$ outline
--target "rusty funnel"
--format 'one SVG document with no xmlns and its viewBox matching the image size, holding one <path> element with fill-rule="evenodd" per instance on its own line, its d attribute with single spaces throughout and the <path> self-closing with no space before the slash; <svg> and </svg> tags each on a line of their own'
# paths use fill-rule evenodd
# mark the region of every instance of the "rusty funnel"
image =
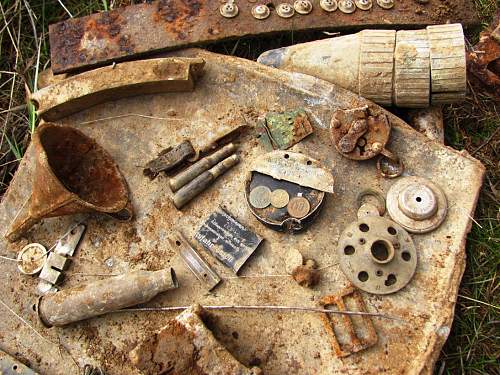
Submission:
<svg viewBox="0 0 500 375">
<path fill-rule="evenodd" d="M 117 165 L 109 154 L 94 140 L 75 128 L 47 123 L 40 126 L 34 134 L 33 140 L 36 156 L 36 162 L 33 175 L 33 184 L 32 193 L 26 209 L 18 214 L 5 237 L 10 241 L 16 241 L 34 225 L 45 218 L 81 213 L 97 212 L 108 213 L 115 217 L 124 219 L 132 217 L 127 184 Z"/>
</svg>

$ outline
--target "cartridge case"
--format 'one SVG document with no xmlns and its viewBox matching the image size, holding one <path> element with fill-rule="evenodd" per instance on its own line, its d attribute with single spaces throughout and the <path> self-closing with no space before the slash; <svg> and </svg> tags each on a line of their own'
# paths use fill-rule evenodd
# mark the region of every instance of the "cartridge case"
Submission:
<svg viewBox="0 0 500 375">
<path fill-rule="evenodd" d="M 173 199 L 174 204 L 177 209 L 181 208 L 191 200 L 212 184 L 212 183 L 216 178 L 224 173 L 238 163 L 240 159 L 238 155 L 233 154 L 216 165 L 207 171 L 198 176 L 174 194 Z"/>
<path fill-rule="evenodd" d="M 42 323 L 47 326 L 62 326 L 124 308 L 147 302 L 160 293 L 178 287 L 176 275 L 172 267 L 157 271 L 147 271 L 141 270 L 95 282 L 86 285 L 44 296 L 40 298 L 37 311 Z"/>
<path fill-rule="evenodd" d="M 192 180 L 230 155 L 235 152 L 236 148 L 233 143 L 229 143 L 214 153 L 200 160 L 185 170 L 170 179 L 169 184 L 171 188 L 174 192 L 178 190 Z"/>
</svg>

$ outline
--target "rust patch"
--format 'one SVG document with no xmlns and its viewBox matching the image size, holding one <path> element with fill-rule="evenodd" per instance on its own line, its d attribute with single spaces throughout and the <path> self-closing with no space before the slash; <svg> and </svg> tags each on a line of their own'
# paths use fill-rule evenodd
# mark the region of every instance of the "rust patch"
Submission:
<svg viewBox="0 0 500 375">
<path fill-rule="evenodd" d="M 157 22 L 161 22 L 167 32 L 174 33 L 181 41 L 187 39 L 190 32 L 191 34 L 191 24 L 196 21 L 197 18 L 203 10 L 204 0 L 160 0 L 157 5 L 157 9 L 152 18 Z"/>
<path fill-rule="evenodd" d="M 186 47 L 188 45 L 208 43 L 223 39 L 238 38 L 259 34 L 269 34 L 279 32 L 289 32 L 291 27 L 295 30 L 329 29 L 378 25 L 408 27 L 412 28 L 423 25 L 451 22 L 460 22 L 467 26 L 478 23 L 473 6 L 468 0 L 456 0 L 452 7 L 444 7 L 451 12 L 444 12 L 436 1 L 423 6 L 424 11 L 417 15 L 413 7 L 400 4 L 389 11 L 374 6 L 370 12 L 358 12 L 348 15 L 339 13 L 334 17 L 315 6 L 308 17 L 294 17 L 293 20 L 280 18 L 274 13 L 267 20 L 257 21 L 251 14 L 252 2 L 239 2 L 240 13 L 236 19 L 224 19 L 219 13 L 220 0 L 159 0 L 116 9 L 108 12 L 94 14 L 86 17 L 67 20 L 49 27 L 52 68 L 56 74 L 85 69 L 127 59 L 131 55 L 161 52 L 170 49 Z"/>
<path fill-rule="evenodd" d="M 481 85 L 495 94 L 497 100 L 500 100 L 500 13 L 498 13 L 495 20 L 489 28 L 481 33 L 480 40 L 474 47 L 472 51 L 467 54 L 467 66 L 468 70 Z"/>
</svg>

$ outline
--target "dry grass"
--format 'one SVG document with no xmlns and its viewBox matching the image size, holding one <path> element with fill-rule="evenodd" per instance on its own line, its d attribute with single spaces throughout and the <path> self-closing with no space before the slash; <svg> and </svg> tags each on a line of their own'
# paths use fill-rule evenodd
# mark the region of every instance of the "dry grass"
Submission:
<svg viewBox="0 0 500 375">
<path fill-rule="evenodd" d="M 487 175 L 476 213 L 476 222 L 469 237 L 467 249 L 468 261 L 456 309 L 456 316 L 452 331 L 437 366 L 437 373 L 458 374 L 499 374 L 498 360 L 500 353 L 498 334 L 499 313 L 498 272 L 500 259 L 499 192 L 499 182 L 500 122 L 496 104 L 488 94 L 472 86 L 471 94 L 464 104 L 446 107 L 446 143 L 458 149 L 465 149 L 482 161 L 487 168 Z M 34 89 L 38 73 L 49 65 L 48 24 L 67 18 L 69 14 L 77 17 L 127 4 L 131 1 L 110 1 L 104 0 L 80 1 L 64 1 L 64 8 L 59 0 L 1 0 L 0 19 L 0 198 L 6 189 L 30 140 L 30 134 L 35 129 L 37 121 L 32 107 L 26 104 L 26 94 Z M 260 52 L 268 49 L 325 36 L 320 33 L 305 33 L 298 35 L 288 33 L 271 39 L 253 38 L 209 46 L 210 50 L 255 59 Z M 475 0 L 485 24 L 497 10 L 497 0 Z M 469 35 L 471 45 L 477 41 L 478 34 L 478 30 Z"/>
</svg>

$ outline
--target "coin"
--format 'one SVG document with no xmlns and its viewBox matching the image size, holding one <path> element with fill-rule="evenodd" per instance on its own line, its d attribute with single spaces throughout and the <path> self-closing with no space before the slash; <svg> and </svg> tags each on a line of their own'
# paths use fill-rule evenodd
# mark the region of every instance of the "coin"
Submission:
<svg viewBox="0 0 500 375">
<path fill-rule="evenodd" d="M 278 208 L 282 208 L 286 206 L 289 202 L 290 198 L 288 192 L 282 189 L 276 189 L 271 193 L 270 202 L 273 207 Z"/>
<path fill-rule="evenodd" d="M 40 271 L 43 267 L 47 258 L 47 251 L 43 245 L 36 243 L 32 243 L 25 246 L 19 253 L 17 258 L 19 271 L 24 274 L 31 275 L 35 274 Z"/>
<path fill-rule="evenodd" d="M 271 191 L 268 187 L 264 186 L 261 185 L 256 187 L 252 189 L 249 195 L 249 201 L 251 205 L 255 208 L 265 208 L 270 205 L 271 201 Z"/>
<path fill-rule="evenodd" d="M 288 212 L 292 217 L 297 218 L 299 219 L 304 217 L 309 213 L 310 209 L 310 204 L 308 200 L 306 198 L 297 196 L 299 197 L 293 197 L 289 202 L 287 208 Z"/>
</svg>

